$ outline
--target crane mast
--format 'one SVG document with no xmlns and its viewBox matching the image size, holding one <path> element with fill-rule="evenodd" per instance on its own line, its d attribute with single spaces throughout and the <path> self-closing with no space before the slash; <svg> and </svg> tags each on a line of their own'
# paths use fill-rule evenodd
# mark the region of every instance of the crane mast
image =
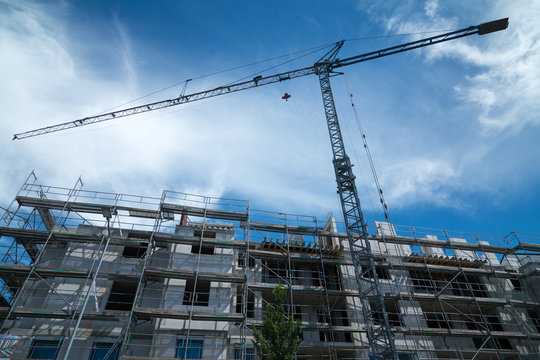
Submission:
<svg viewBox="0 0 540 360">
<path fill-rule="evenodd" d="M 355 272 L 356 282 L 359 289 L 363 315 L 371 351 L 370 357 L 378 359 L 394 359 L 395 347 L 391 330 L 378 280 L 375 264 L 368 238 L 368 231 L 358 196 L 351 162 L 346 152 L 339 123 L 330 81 L 332 71 L 329 60 L 316 65 L 332 150 L 336 183 L 347 233 L 348 241 Z M 375 326 L 375 317 L 384 323 Z"/>
<path fill-rule="evenodd" d="M 337 186 L 347 233 L 348 241 L 355 272 L 370 351 L 370 359 L 399 359 L 384 303 L 384 299 L 380 287 L 374 258 L 370 245 L 368 231 L 359 199 L 351 162 L 346 152 L 341 132 L 331 87 L 330 78 L 336 74 L 335 69 L 354 64 L 475 34 L 482 35 L 506 29 L 508 25 L 508 17 L 455 31 L 343 59 L 336 58 L 344 41 L 338 42 L 324 57 L 312 66 L 264 77 L 259 76 L 251 80 L 219 87 L 212 89 L 175 98 L 98 115 L 16 134 L 13 139 L 22 139 L 122 117 L 213 97 L 225 94 L 314 74 L 318 76 L 333 156 L 333 164 Z"/>
</svg>

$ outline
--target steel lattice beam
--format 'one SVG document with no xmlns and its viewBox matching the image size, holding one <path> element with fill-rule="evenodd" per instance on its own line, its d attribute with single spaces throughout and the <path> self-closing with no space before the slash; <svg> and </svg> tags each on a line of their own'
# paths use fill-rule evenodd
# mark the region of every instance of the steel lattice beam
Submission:
<svg viewBox="0 0 540 360">
<path fill-rule="evenodd" d="M 14 135 L 13 140 L 32 137 L 114 119 L 192 102 L 239 91 L 305 76 L 315 74 L 319 64 L 312 66 L 264 77 L 258 76 L 251 80 L 222 86 L 212 89 L 187 95 L 183 95 L 176 98 L 133 107 L 67 122 L 20 133 Z M 330 70 L 411 50 L 476 34 L 482 35 L 506 29 L 508 25 L 508 18 L 497 20 L 435 36 L 407 43 L 342 59 L 336 59 L 337 53 L 345 41 L 338 42 L 325 56 L 333 59 L 327 64 Z"/>
<path fill-rule="evenodd" d="M 317 70 L 331 143 L 333 155 L 333 160 L 338 192 L 341 203 L 358 287 L 361 294 L 361 300 L 364 319 L 366 326 L 368 339 L 370 346 L 370 357 L 376 359 L 396 359 L 394 340 L 384 304 L 384 300 L 380 289 L 374 261 L 368 238 L 367 225 L 365 224 L 355 183 L 355 178 L 350 160 L 346 153 L 339 124 L 330 82 L 330 75 L 331 71 L 329 63 L 317 65 Z M 370 273 L 371 277 L 362 277 L 366 273 Z M 370 305 L 369 299 L 374 300 Z"/>
</svg>

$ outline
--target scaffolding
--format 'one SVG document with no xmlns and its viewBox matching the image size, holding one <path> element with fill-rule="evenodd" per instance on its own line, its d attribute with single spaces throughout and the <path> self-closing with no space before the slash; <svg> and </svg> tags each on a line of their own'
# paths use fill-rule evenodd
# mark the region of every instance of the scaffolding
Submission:
<svg viewBox="0 0 540 360">
<path fill-rule="evenodd" d="M 159 198 L 85 190 L 80 178 L 72 188 L 40 185 L 32 172 L 0 220 L 0 315 L 3 319 L 2 334 L 9 344 L 17 344 L 13 358 L 98 359 L 258 359 L 252 340 L 252 328 L 261 326 L 263 314 L 273 301 L 272 290 L 278 283 L 288 290 L 287 314 L 302 321 L 303 336 L 297 359 L 368 359 L 369 346 L 356 274 L 357 269 L 368 284 L 374 274 L 353 266 L 344 225 L 334 219 L 254 210 L 247 201 L 164 191 Z M 376 266 L 376 273 L 399 359 L 537 359 L 540 352 L 540 248 L 538 235 L 514 233 L 501 237 L 400 226 L 378 221 L 369 237 Z M 371 316 L 379 326 L 385 321 L 374 300 Z"/>
</svg>

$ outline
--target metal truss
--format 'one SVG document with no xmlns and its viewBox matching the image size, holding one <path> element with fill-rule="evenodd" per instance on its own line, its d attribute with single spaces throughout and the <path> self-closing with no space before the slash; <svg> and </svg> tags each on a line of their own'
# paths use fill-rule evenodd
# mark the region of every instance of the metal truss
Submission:
<svg viewBox="0 0 540 360">
<path fill-rule="evenodd" d="M 355 271 L 356 281 L 359 289 L 365 325 L 370 346 L 370 359 L 396 359 L 396 354 L 394 340 L 384 304 L 384 300 L 380 288 L 373 256 L 368 238 L 368 230 L 363 216 L 350 160 L 346 153 L 330 83 L 331 67 L 330 62 L 317 64 L 317 72 L 319 79 L 324 107 L 331 143 L 336 181 L 344 218 L 351 255 Z M 367 277 L 362 276 L 368 273 L 372 275 Z M 381 324 L 376 325 L 376 319 Z"/>
</svg>

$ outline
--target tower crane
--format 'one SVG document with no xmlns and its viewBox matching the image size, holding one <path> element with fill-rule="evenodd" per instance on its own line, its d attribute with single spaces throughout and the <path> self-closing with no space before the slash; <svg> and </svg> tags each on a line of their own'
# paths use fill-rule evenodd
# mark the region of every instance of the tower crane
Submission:
<svg viewBox="0 0 540 360">
<path fill-rule="evenodd" d="M 384 304 L 383 294 L 380 288 L 373 255 L 368 238 L 368 232 L 358 195 L 351 163 L 345 149 L 331 87 L 330 78 L 335 75 L 339 75 L 338 69 L 351 65 L 476 34 L 482 35 L 506 29 L 508 25 L 508 17 L 435 36 L 342 59 L 336 57 L 345 41 L 338 41 L 321 59 L 311 66 L 263 77 L 257 76 L 251 80 L 222 86 L 207 90 L 190 94 L 183 94 L 176 98 L 128 108 L 20 133 L 14 135 L 13 140 L 18 140 L 110 120 L 117 118 L 160 109 L 280 82 L 315 74 L 319 80 L 333 155 L 333 165 L 352 259 L 355 270 L 356 281 L 359 289 L 365 325 L 370 348 L 370 359 L 398 359 L 393 335 Z"/>
</svg>

